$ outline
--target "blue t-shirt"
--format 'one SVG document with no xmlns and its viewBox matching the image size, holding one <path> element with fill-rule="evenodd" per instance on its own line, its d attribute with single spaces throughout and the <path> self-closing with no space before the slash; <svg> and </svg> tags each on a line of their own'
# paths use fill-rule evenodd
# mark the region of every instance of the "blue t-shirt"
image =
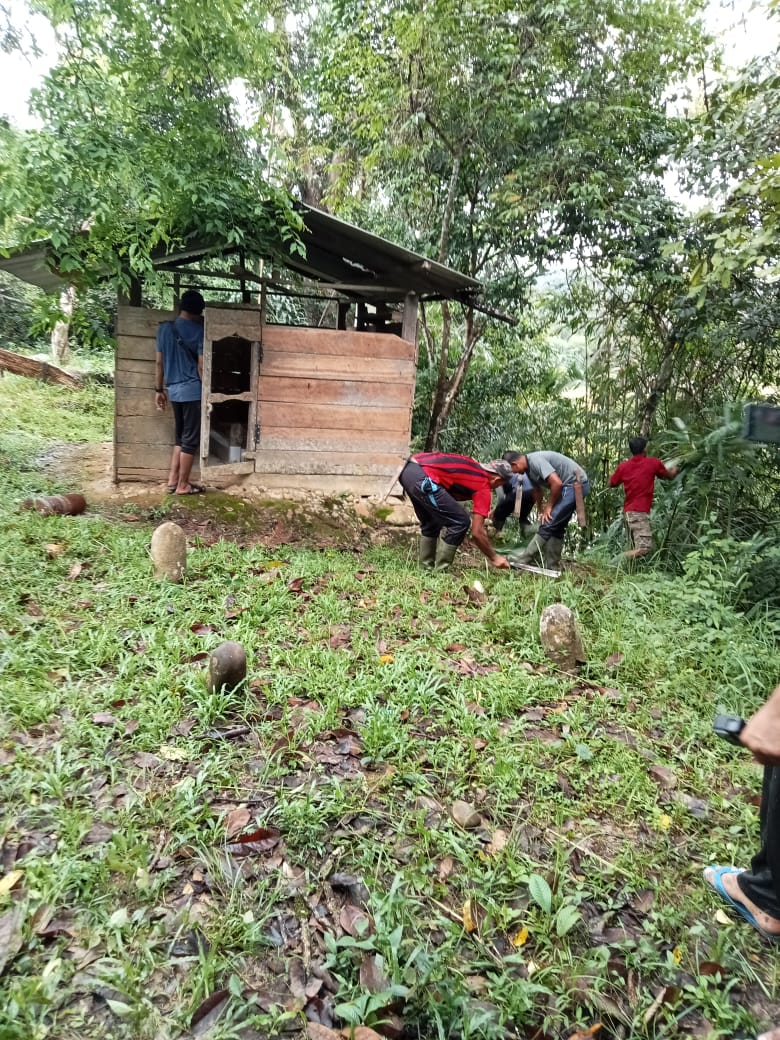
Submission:
<svg viewBox="0 0 780 1040">
<path fill-rule="evenodd" d="M 197 322 L 180 316 L 173 321 L 160 324 L 157 334 L 157 352 L 162 354 L 164 374 L 169 400 L 180 403 L 201 400 L 202 385 L 198 370 L 198 357 L 203 355 L 204 330 L 202 322 Z"/>
</svg>

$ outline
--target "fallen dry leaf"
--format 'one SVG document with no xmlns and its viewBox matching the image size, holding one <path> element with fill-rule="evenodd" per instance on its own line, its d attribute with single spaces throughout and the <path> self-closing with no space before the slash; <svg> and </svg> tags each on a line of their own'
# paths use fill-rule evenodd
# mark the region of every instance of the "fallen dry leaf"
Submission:
<svg viewBox="0 0 780 1040">
<path fill-rule="evenodd" d="M 465 829 L 473 829 L 479 826 L 481 822 L 481 816 L 470 803 L 460 800 L 456 800 L 453 804 L 451 810 L 452 817 L 457 824 Z"/>
<path fill-rule="evenodd" d="M 365 952 L 359 969 L 359 980 L 361 987 L 372 993 L 380 993 L 389 990 L 391 983 L 382 967 L 383 959 L 380 954 Z"/>
<path fill-rule="evenodd" d="M 227 839 L 232 839 L 244 829 L 253 816 L 247 807 L 239 807 L 230 811 L 225 817 L 226 835 Z"/>
<path fill-rule="evenodd" d="M 20 869 L 15 869 L 4 875 L 0 880 L 0 895 L 4 895 L 12 890 L 24 875 L 24 871 Z"/>
<path fill-rule="evenodd" d="M 241 857 L 270 851 L 279 843 L 281 832 L 276 828 L 267 828 L 263 827 L 247 834 L 242 835 L 226 846 L 228 854 L 235 857 Z"/>
<path fill-rule="evenodd" d="M 455 862 L 452 856 L 446 856 L 441 862 L 439 866 L 438 876 L 442 882 L 451 876 L 455 869 Z"/>
<path fill-rule="evenodd" d="M 176 762 L 184 762 L 189 760 L 190 756 L 184 749 L 168 744 L 162 744 L 158 753 L 161 758 L 167 761 Z"/>
<path fill-rule="evenodd" d="M 699 975 L 714 976 L 720 975 L 722 980 L 726 979 L 728 975 L 728 971 L 722 964 L 711 961 L 704 961 L 699 964 Z"/>
<path fill-rule="evenodd" d="M 85 568 L 89 567 L 88 563 L 75 562 L 72 566 L 68 574 L 68 580 L 74 580 L 79 577 Z"/>
<path fill-rule="evenodd" d="M 347 648 L 351 646 L 351 630 L 350 626 L 342 625 L 330 630 L 332 631 L 329 640 L 329 646 L 333 649 Z"/>
<path fill-rule="evenodd" d="M 117 724 L 119 720 L 116 717 L 109 713 L 98 712 L 92 715 L 92 720 L 96 725 L 105 726 L 112 726 Z"/>
<path fill-rule="evenodd" d="M 23 940 L 22 929 L 25 912 L 23 906 L 16 906 L 0 916 L 0 975 L 21 949 Z"/>
<path fill-rule="evenodd" d="M 518 948 L 522 947 L 527 942 L 529 935 L 528 927 L 524 926 L 511 938 L 512 945 Z"/>
<path fill-rule="evenodd" d="M 197 635 L 205 635 L 214 633 L 218 631 L 217 626 L 213 624 L 200 622 L 197 622 L 190 626 L 190 631 Z"/>
<path fill-rule="evenodd" d="M 663 1006 L 670 1006 L 676 1003 L 681 994 L 681 990 L 677 987 L 673 986 L 664 986 L 657 994 L 653 1002 L 645 1013 L 643 1020 L 645 1025 L 650 1024 L 654 1017 Z"/>
<path fill-rule="evenodd" d="M 724 910 L 718 909 L 715 913 L 714 918 L 716 922 L 722 925 L 731 925 L 733 922 L 729 917 Z"/>
<path fill-rule="evenodd" d="M 476 925 L 474 917 L 472 900 L 468 899 L 463 905 L 462 910 L 462 915 L 463 925 L 466 932 L 471 933 L 475 931 L 477 926 Z"/>
<path fill-rule="evenodd" d="M 662 788 L 669 789 L 673 789 L 677 784 L 677 778 L 671 769 L 662 765 L 652 765 L 648 771 L 651 777 L 659 783 Z"/>
<path fill-rule="evenodd" d="M 195 726 L 198 721 L 194 718 L 190 717 L 182 720 L 170 728 L 169 735 L 172 736 L 187 736 Z"/>
<path fill-rule="evenodd" d="M 200 1004 L 193 1014 L 191 1021 L 191 1028 L 195 1036 L 204 1035 L 214 1025 L 226 1007 L 230 994 L 228 989 L 221 989 L 213 993 L 204 1000 Z"/>
<path fill-rule="evenodd" d="M 501 829 L 496 829 L 493 833 L 490 842 L 486 845 L 485 850 L 489 855 L 495 855 L 506 847 L 508 840 L 508 836 L 507 832 Z"/>
<path fill-rule="evenodd" d="M 602 1028 L 602 1023 L 596 1023 L 589 1028 L 582 1030 L 578 1030 L 571 1034 L 568 1040 L 588 1040 L 596 1035 Z"/>
<path fill-rule="evenodd" d="M 342 1036 L 341 1032 L 316 1022 L 310 1021 L 306 1023 L 307 1035 L 310 1040 L 341 1040 Z"/>
<path fill-rule="evenodd" d="M 343 906 L 340 912 L 339 923 L 342 929 L 354 938 L 362 938 L 368 933 L 370 924 L 370 919 L 366 912 L 359 907 L 348 903 Z"/>
<path fill-rule="evenodd" d="M 47 557 L 51 558 L 55 558 L 61 555 L 65 550 L 65 546 L 57 543 L 48 543 L 45 547 Z"/>
<path fill-rule="evenodd" d="M 362 1025 L 353 1028 L 349 1027 L 342 1029 L 340 1035 L 348 1040 L 386 1040 L 383 1036 L 373 1029 L 366 1026 Z"/>
</svg>

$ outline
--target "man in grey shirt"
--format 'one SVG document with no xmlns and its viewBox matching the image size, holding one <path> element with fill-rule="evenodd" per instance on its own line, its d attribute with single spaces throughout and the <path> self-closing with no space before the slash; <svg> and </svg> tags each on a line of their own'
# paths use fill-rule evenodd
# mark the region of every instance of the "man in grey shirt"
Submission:
<svg viewBox="0 0 780 1040">
<path fill-rule="evenodd" d="M 588 494 L 589 484 L 587 473 L 574 460 L 558 452 L 545 451 L 526 453 L 506 453 L 503 457 L 509 461 L 514 472 L 526 475 L 533 486 L 540 523 L 539 531 L 515 561 L 522 563 L 528 563 L 541 557 L 546 568 L 555 569 L 559 568 L 566 527 L 577 507 L 576 495 L 579 489 L 583 498 Z M 543 506 L 544 487 L 549 488 L 549 496 Z"/>
</svg>

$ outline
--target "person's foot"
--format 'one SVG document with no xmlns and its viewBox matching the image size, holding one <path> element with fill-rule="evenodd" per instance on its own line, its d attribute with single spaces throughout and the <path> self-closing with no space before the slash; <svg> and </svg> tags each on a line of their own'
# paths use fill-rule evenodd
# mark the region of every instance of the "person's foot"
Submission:
<svg viewBox="0 0 780 1040">
<path fill-rule="evenodd" d="M 706 868 L 703 872 L 704 879 L 715 891 L 722 895 L 721 889 L 739 912 L 746 910 L 749 916 L 743 914 L 748 921 L 752 918 L 759 931 L 771 937 L 780 937 L 780 919 L 774 918 L 761 909 L 751 900 L 744 893 L 738 882 L 738 875 L 744 871 L 734 868 L 727 868 L 712 866 Z"/>
<path fill-rule="evenodd" d="M 178 487 L 175 492 L 176 495 L 196 495 L 205 493 L 205 487 L 197 484 L 188 484 L 183 487 Z"/>
</svg>

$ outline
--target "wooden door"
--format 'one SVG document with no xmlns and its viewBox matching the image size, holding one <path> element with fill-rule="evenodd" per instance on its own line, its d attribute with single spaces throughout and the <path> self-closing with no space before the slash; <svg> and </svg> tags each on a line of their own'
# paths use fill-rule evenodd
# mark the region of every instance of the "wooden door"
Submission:
<svg viewBox="0 0 780 1040">
<path fill-rule="evenodd" d="M 201 446 L 201 475 L 247 474 L 255 470 L 254 456 L 258 435 L 258 406 L 257 401 L 262 335 L 260 309 L 206 308 L 204 318 L 203 384 Z"/>
</svg>

